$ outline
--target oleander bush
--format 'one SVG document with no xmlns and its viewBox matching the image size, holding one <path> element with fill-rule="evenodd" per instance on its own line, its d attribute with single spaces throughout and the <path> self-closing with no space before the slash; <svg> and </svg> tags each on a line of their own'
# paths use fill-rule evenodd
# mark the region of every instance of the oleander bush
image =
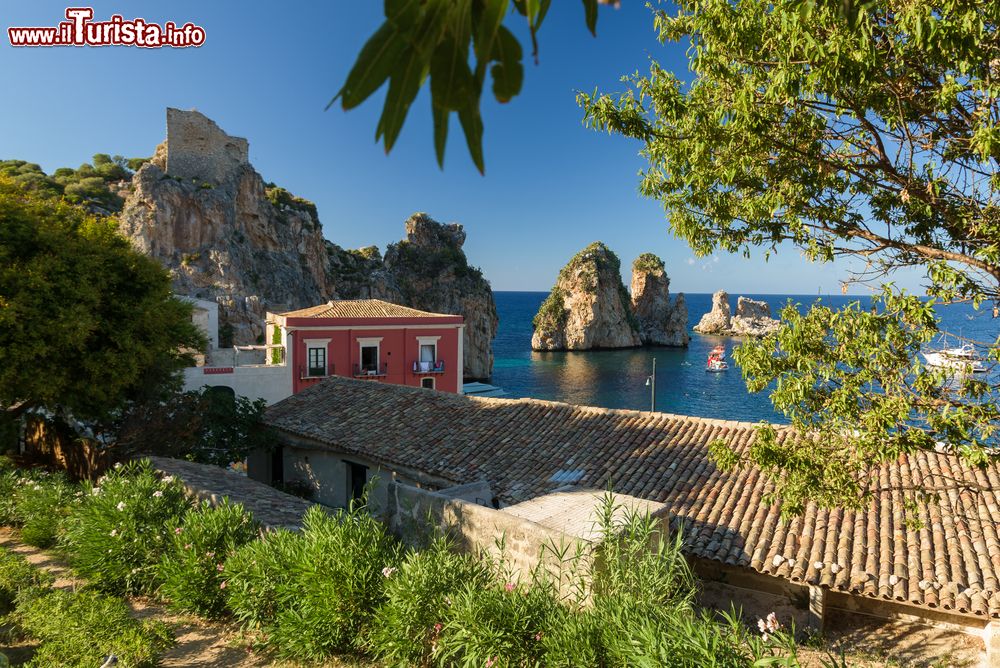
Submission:
<svg viewBox="0 0 1000 668">
<path fill-rule="evenodd" d="M 159 563 L 160 594 L 175 609 L 216 619 L 225 613 L 224 564 L 238 549 L 254 540 L 258 533 L 258 525 L 241 504 L 230 504 L 226 499 L 216 508 L 206 501 L 184 516 L 183 524 L 172 529 L 170 547 Z"/>
<path fill-rule="evenodd" d="M 96 485 L 85 485 L 83 498 L 67 522 L 64 545 L 70 561 L 80 574 L 96 587 L 109 593 L 128 594 L 153 593 L 158 583 L 158 566 L 161 559 L 173 544 L 173 528 L 179 526 L 189 506 L 182 483 L 170 476 L 161 478 L 147 460 L 120 465 L 100 479 Z"/>
<path fill-rule="evenodd" d="M 390 665 L 403 666 L 428 665 L 438 648 L 437 642 L 448 619 L 453 601 L 465 587 L 477 590 L 486 588 L 491 582 L 491 573 L 485 564 L 469 555 L 457 554 L 445 538 L 437 538 L 426 549 L 409 551 L 396 569 L 385 569 L 385 603 L 377 610 L 366 639 L 366 651 Z"/>
<path fill-rule="evenodd" d="M 79 486 L 69 481 L 64 473 L 37 472 L 33 479 L 19 489 L 14 496 L 14 511 L 15 521 L 21 528 L 21 536 L 25 543 L 41 548 L 47 548 L 53 546 L 62 532 L 65 520 L 71 514 L 73 506 L 79 502 L 80 492 Z"/>
<path fill-rule="evenodd" d="M 50 574 L 35 567 L 21 556 L 5 548 L 0 547 L 0 615 L 4 614 L 12 608 L 16 599 L 28 590 L 47 588 L 54 579 Z"/>
<path fill-rule="evenodd" d="M 170 646 L 172 640 L 170 630 L 161 622 L 136 620 L 131 617 L 128 605 L 123 600 L 92 590 L 71 591 L 53 590 L 42 595 L 19 600 L 14 619 L 20 629 L 42 643 L 27 666 L 34 667 L 95 668 L 102 665 L 108 655 L 115 655 L 119 668 L 143 668 L 157 666 L 157 656 Z"/>
<path fill-rule="evenodd" d="M 252 630 L 261 630 L 275 621 L 278 608 L 278 592 L 286 589 L 289 585 L 294 564 L 303 558 L 301 535 L 284 529 L 266 533 L 260 538 L 237 549 L 224 565 L 223 580 L 226 604 L 235 619 L 245 628 Z"/>
<path fill-rule="evenodd" d="M 282 580 L 276 592 L 276 614 L 273 622 L 266 628 L 271 646 L 281 657 L 310 661 L 320 660 L 338 653 L 348 653 L 360 649 L 362 632 L 384 599 L 384 570 L 396 567 L 399 557 L 399 546 L 383 524 L 369 515 L 363 507 L 355 506 L 350 510 L 329 512 L 314 505 L 304 516 L 302 532 L 290 546 L 295 552 L 287 577 Z"/>
</svg>

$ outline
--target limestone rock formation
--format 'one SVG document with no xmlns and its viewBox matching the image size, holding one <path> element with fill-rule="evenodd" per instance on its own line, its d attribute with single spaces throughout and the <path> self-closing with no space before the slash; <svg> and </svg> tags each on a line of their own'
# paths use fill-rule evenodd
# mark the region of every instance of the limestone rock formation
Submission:
<svg viewBox="0 0 1000 668">
<path fill-rule="evenodd" d="M 345 250 L 330 244 L 331 278 L 341 298 L 378 298 L 433 312 L 461 314 L 465 319 L 464 353 L 465 357 L 464 376 L 468 379 L 487 379 L 492 375 L 493 359 L 492 344 L 499 323 L 491 287 L 479 269 L 470 266 L 462 249 L 466 236 L 463 225 L 438 223 L 424 213 L 415 213 L 406 222 L 406 239 L 388 246 L 383 259 L 375 247 L 358 250 Z"/>
<path fill-rule="evenodd" d="M 532 346 L 533 350 L 579 350 L 634 347 L 642 344 L 638 323 L 631 312 L 629 296 L 621 280 L 619 258 L 601 242 L 595 242 L 578 253 L 561 271 L 555 285 L 535 316 Z"/>
<path fill-rule="evenodd" d="M 643 344 L 682 347 L 687 346 L 690 338 L 687 332 L 687 308 L 683 293 L 679 293 L 672 304 L 670 299 L 669 288 L 670 279 L 665 272 L 663 260 L 651 253 L 646 253 L 637 257 L 632 266 L 631 291 L 631 303 L 632 311 L 639 324 L 639 333 Z"/>
<path fill-rule="evenodd" d="M 462 248 L 466 235 L 461 225 L 440 225 L 424 214 L 415 214 L 406 223 L 407 240 L 388 246 L 384 259 L 376 246 L 347 251 L 324 239 L 315 206 L 279 187 L 265 183 L 249 163 L 247 140 L 227 135 L 215 123 L 198 112 L 167 109 L 167 139 L 157 149 L 152 159 L 138 170 L 123 194 L 127 198 L 119 218 L 121 231 L 139 249 L 159 260 L 173 272 L 176 293 L 219 302 L 222 345 L 260 343 L 266 311 L 290 310 L 318 304 L 334 298 L 378 298 L 429 311 L 460 314 L 465 317 L 465 376 L 483 380 L 492 374 L 492 343 L 498 323 L 491 287 L 479 270 L 469 266 Z"/>
<path fill-rule="evenodd" d="M 322 303 L 333 292 L 328 280 L 329 259 L 314 205 L 279 188 L 268 187 L 246 159 L 246 140 L 225 135 L 213 122 L 199 113 L 168 110 L 168 136 L 152 160 L 137 171 L 119 218 L 121 231 L 140 250 L 156 258 L 173 271 L 176 293 L 219 301 L 223 343 L 248 344 L 261 340 L 265 311 Z"/>
<path fill-rule="evenodd" d="M 731 328 L 731 312 L 728 293 L 723 290 L 719 290 L 713 294 L 711 311 L 702 317 L 698 324 L 693 327 L 694 331 L 705 334 L 723 334 L 728 333 Z"/>
<path fill-rule="evenodd" d="M 740 296 L 738 300 L 737 309 L 732 321 L 732 329 L 740 335 L 747 336 L 764 336 L 777 330 L 781 325 L 781 321 L 771 317 L 769 305 L 765 302 Z"/>
<path fill-rule="evenodd" d="M 721 290 L 713 294 L 713 303 L 711 311 L 704 315 L 694 330 L 701 333 L 734 336 L 764 336 L 777 330 L 781 325 L 780 321 L 770 317 L 770 309 L 766 302 L 739 296 L 736 314 L 731 316 L 728 293 Z"/>
</svg>

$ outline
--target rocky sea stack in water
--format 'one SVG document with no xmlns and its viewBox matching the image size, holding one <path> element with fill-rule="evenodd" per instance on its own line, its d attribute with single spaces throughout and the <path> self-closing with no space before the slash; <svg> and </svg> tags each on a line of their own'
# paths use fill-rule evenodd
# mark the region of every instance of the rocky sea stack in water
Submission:
<svg viewBox="0 0 1000 668">
<path fill-rule="evenodd" d="M 319 304 L 331 299 L 376 297 L 424 310 L 462 315 L 465 319 L 465 377 L 487 379 L 493 370 L 492 342 L 498 323 L 492 292 L 480 270 L 470 267 L 462 249 L 466 234 L 460 224 L 441 225 L 424 214 L 416 214 L 406 221 L 406 240 L 388 246 L 384 259 L 376 246 L 347 251 L 324 239 L 315 205 L 273 184 L 266 184 L 248 161 L 249 144 L 246 139 L 230 136 L 200 112 L 167 109 L 167 138 L 156 150 L 155 156 L 138 170 L 122 192 L 125 202 L 119 217 L 121 231 L 140 250 L 156 258 L 173 273 L 175 293 L 219 302 L 222 345 L 262 343 L 265 311 L 291 310 Z"/>
<path fill-rule="evenodd" d="M 621 279 L 619 258 L 601 242 L 595 242 L 578 253 L 561 271 L 554 287 L 534 318 L 533 350 L 580 350 L 633 347 L 641 345 L 638 322 L 631 311 L 629 295 Z"/>
<path fill-rule="evenodd" d="M 632 263 L 631 302 L 632 311 L 639 324 L 640 336 L 643 344 L 682 347 L 687 346 L 690 338 L 687 329 L 688 312 L 683 292 L 679 293 L 671 304 L 669 292 L 670 279 L 666 274 L 663 260 L 651 253 L 643 253 Z"/>
<path fill-rule="evenodd" d="M 416 213 L 406 221 L 406 239 L 389 245 L 383 258 L 375 247 L 358 250 L 345 250 L 330 244 L 331 280 L 341 298 L 377 298 L 432 312 L 462 314 L 465 319 L 464 356 L 466 379 L 486 379 L 491 376 L 493 363 L 492 343 L 499 323 L 491 287 L 479 269 L 470 266 L 462 247 L 467 236 L 461 224 L 440 224 L 424 213 Z"/>
<path fill-rule="evenodd" d="M 736 314 L 731 316 L 729 295 L 721 290 L 713 294 L 713 302 L 711 311 L 703 316 L 694 330 L 700 333 L 733 336 L 764 336 L 777 330 L 781 325 L 781 321 L 770 317 L 770 309 L 766 302 L 739 296 Z"/>
</svg>

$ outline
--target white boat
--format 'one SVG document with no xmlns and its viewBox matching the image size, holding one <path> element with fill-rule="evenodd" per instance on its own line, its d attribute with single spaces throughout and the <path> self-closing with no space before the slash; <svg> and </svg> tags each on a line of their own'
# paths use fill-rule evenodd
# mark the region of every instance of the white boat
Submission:
<svg viewBox="0 0 1000 668">
<path fill-rule="evenodd" d="M 725 347 L 720 345 L 715 348 L 710 352 L 706 365 L 706 372 L 715 373 L 727 371 L 729 367 L 725 359 Z"/>
<path fill-rule="evenodd" d="M 945 348 L 930 352 L 922 353 L 929 367 L 951 370 L 967 373 L 985 373 L 987 369 L 984 361 L 976 352 L 974 346 L 968 344 L 952 348 Z"/>
</svg>

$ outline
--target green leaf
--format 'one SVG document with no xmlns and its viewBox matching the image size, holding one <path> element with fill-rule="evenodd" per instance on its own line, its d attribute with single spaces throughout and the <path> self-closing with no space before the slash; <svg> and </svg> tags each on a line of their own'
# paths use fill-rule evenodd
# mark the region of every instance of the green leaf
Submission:
<svg viewBox="0 0 1000 668">
<path fill-rule="evenodd" d="M 386 153 L 390 152 L 398 136 L 410 107 L 418 92 L 425 76 L 426 70 L 426 65 L 415 58 L 410 60 L 392 74 L 382 113 L 377 127 L 376 140 L 383 138 Z"/>
<path fill-rule="evenodd" d="M 497 62 L 491 70 L 493 78 L 493 91 L 496 98 L 500 103 L 505 103 L 520 92 L 523 80 L 522 51 L 520 44 L 510 31 L 502 26 L 498 33 L 492 56 Z"/>
<path fill-rule="evenodd" d="M 476 17 L 474 36 L 474 50 L 477 61 L 484 63 L 490 59 L 495 38 L 509 7 L 510 0 L 483 0 L 482 8 Z"/>
<path fill-rule="evenodd" d="M 356 107 L 378 89 L 391 74 L 404 51 L 405 42 L 398 37 L 396 29 L 387 21 L 369 39 L 363 47 L 342 88 L 328 103 L 327 108 L 333 105 L 338 98 L 342 99 L 342 107 L 346 110 Z"/>
<path fill-rule="evenodd" d="M 471 95 L 474 95 L 474 85 L 472 72 L 469 68 L 467 54 L 468 45 L 448 36 L 434 52 L 431 62 L 431 91 L 435 105 L 452 110 L 456 110 L 465 105 Z"/>
<path fill-rule="evenodd" d="M 436 156 L 439 167 L 443 169 L 448 128 L 448 124 L 451 111 L 435 104 L 432 96 L 432 114 L 434 130 L 434 140 Z"/>
<path fill-rule="evenodd" d="M 585 9 L 586 23 L 588 30 L 596 37 L 596 29 L 598 6 L 598 0 L 583 0 L 584 7 Z"/>
<path fill-rule="evenodd" d="M 461 123 L 471 157 L 480 173 L 484 174 L 484 159 L 482 146 L 483 124 L 477 102 L 476 104 L 472 104 L 458 111 L 459 119 Z"/>
</svg>

